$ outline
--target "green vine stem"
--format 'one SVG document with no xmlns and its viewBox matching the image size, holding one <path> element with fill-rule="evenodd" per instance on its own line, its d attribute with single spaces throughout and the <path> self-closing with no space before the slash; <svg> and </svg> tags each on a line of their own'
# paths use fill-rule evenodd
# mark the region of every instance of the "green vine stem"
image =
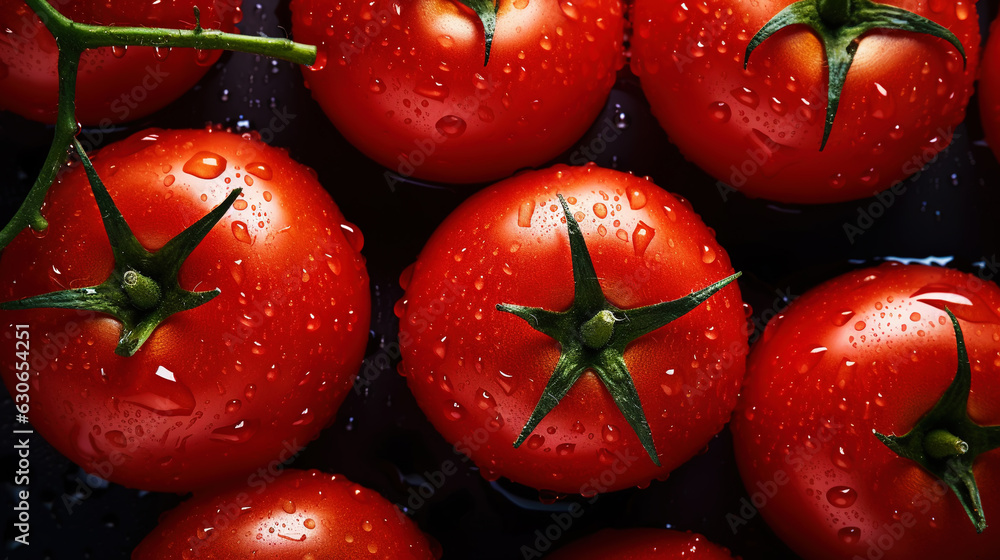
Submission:
<svg viewBox="0 0 1000 560">
<path fill-rule="evenodd" d="M 49 226 L 40 212 L 46 193 L 55 180 L 58 172 L 68 160 L 71 142 L 80 129 L 75 117 L 75 90 L 80 58 L 85 50 L 103 47 L 124 46 L 143 46 L 192 48 L 206 50 L 228 50 L 272 57 L 303 65 L 313 65 L 316 61 L 317 51 L 315 46 L 298 43 L 285 39 L 243 35 L 203 29 L 200 24 L 200 11 L 195 7 L 196 26 L 193 30 L 116 26 L 102 26 L 77 23 L 62 15 L 45 0 L 25 0 L 55 38 L 58 46 L 58 75 L 59 83 L 57 115 L 53 141 L 39 174 L 22 204 L 11 220 L 0 232 L 0 251 L 4 248 L 24 229 L 29 227 L 40 232 Z"/>
</svg>

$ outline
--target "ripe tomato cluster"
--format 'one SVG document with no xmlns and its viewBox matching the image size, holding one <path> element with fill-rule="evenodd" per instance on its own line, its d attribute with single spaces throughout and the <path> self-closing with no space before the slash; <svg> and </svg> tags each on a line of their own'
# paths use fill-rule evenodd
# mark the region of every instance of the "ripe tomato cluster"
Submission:
<svg viewBox="0 0 1000 560">
<path fill-rule="evenodd" d="M 994 181 L 1000 170 L 985 148 L 1000 146 L 1000 18 L 980 54 L 980 32 L 997 3 L 846 0 L 689 1 L 615 0 L 293 0 L 287 3 L 13 0 L 0 9 L 0 129 L 5 131 L 0 174 L 32 191 L 1 199 L 12 224 L 0 232 L 1 376 L 10 394 L 15 446 L 13 557 L 190 558 L 800 558 L 823 560 L 996 557 L 1000 533 L 989 527 L 1000 504 L 1000 323 Z M 855 200 L 875 196 L 883 213 L 854 228 Z M 52 539 L 63 526 L 80 532 L 77 543 Z M 49 153 L 32 138 L 56 136 Z M 264 38 L 286 30 L 296 43 Z M 979 107 L 968 107 L 979 78 Z"/>
</svg>

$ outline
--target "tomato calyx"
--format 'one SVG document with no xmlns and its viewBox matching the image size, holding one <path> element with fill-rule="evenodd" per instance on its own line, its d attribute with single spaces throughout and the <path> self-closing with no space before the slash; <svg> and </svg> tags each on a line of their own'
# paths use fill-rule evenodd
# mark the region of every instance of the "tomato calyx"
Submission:
<svg viewBox="0 0 1000 560">
<path fill-rule="evenodd" d="M 962 332 L 956 316 L 946 308 L 953 325 L 957 340 L 958 364 L 954 379 L 934 407 L 921 418 L 910 432 L 902 436 L 884 435 L 875 430 L 874 435 L 900 457 L 912 460 L 947 484 L 958 498 L 978 533 L 982 532 L 987 527 L 977 484 L 972 471 L 973 464 L 979 455 L 1000 447 L 1000 426 L 981 426 L 972 421 L 968 413 L 968 401 L 971 388 L 971 368 Z"/>
<path fill-rule="evenodd" d="M 485 39 L 485 49 L 484 68 L 488 63 L 490 54 L 495 33 L 497 21 L 497 15 L 499 8 L 499 0 L 458 0 L 464 5 L 473 10 L 479 18 L 483 26 Z"/>
<path fill-rule="evenodd" d="M 609 302 L 603 292 L 581 230 L 563 196 L 558 194 L 568 225 L 574 283 L 574 300 L 569 309 L 560 312 L 509 304 L 498 304 L 496 308 L 524 319 L 533 328 L 558 341 L 561 348 L 561 355 L 539 401 L 514 444 L 515 449 L 526 440 L 544 418 L 561 400 L 585 372 L 592 371 L 600 379 L 656 466 L 661 466 L 646 416 L 629 370 L 623 356 L 626 348 L 631 342 L 683 316 L 740 276 L 735 274 L 689 295 L 672 301 L 631 309 L 621 309 Z"/>
<path fill-rule="evenodd" d="M 874 2 L 870 0 L 801 0 L 782 10 L 758 31 L 749 44 L 745 53 L 744 68 L 748 67 L 750 56 L 755 49 L 777 32 L 789 26 L 804 25 L 812 29 L 819 37 L 823 44 L 828 70 L 828 102 L 824 132 L 820 152 L 824 149 L 831 134 L 841 95 L 848 73 L 864 35 L 875 29 L 897 30 L 930 35 L 947 41 L 957 48 L 961 54 L 966 68 L 968 62 L 965 50 L 959 39 L 948 29 L 915 13 L 896 7 Z"/>
<path fill-rule="evenodd" d="M 197 307 L 211 300 L 222 292 L 218 289 L 200 292 L 191 292 L 181 288 L 178 281 L 179 271 L 185 260 L 229 209 L 243 190 L 238 188 L 230 192 L 225 201 L 154 252 L 147 251 L 140 243 L 118 209 L 78 140 L 74 139 L 74 144 L 88 176 L 115 259 L 115 265 L 108 279 L 96 286 L 58 291 L 0 304 L 2 310 L 49 308 L 82 309 L 111 315 L 123 324 L 115 354 L 133 356 L 159 325 L 171 315 Z"/>
</svg>

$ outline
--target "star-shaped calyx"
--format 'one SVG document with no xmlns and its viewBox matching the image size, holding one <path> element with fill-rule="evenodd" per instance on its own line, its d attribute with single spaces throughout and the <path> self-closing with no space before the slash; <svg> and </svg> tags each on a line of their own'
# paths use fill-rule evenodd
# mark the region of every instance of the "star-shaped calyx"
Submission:
<svg viewBox="0 0 1000 560">
<path fill-rule="evenodd" d="M 803 25 L 812 29 L 823 43 L 828 71 L 828 103 L 824 133 L 820 151 L 824 149 L 829 139 L 848 72 L 853 62 L 861 40 L 866 33 L 876 29 L 904 31 L 930 35 L 947 41 L 958 49 L 967 65 L 967 58 L 964 47 L 957 37 L 948 29 L 915 13 L 897 7 L 865 0 L 800 0 L 782 10 L 757 32 L 750 42 L 746 51 L 744 65 L 748 66 L 751 54 L 757 47 L 773 35 L 788 26 Z"/>
<path fill-rule="evenodd" d="M 875 434 L 884 444 L 901 457 L 915 461 L 923 468 L 946 483 L 958 498 L 977 531 L 981 533 L 987 527 L 977 484 L 972 471 L 974 462 L 979 455 L 1000 447 L 1000 426 L 982 426 L 975 423 L 968 415 L 968 402 L 971 389 L 971 369 L 964 339 L 958 320 L 952 312 L 946 308 L 954 328 L 957 341 L 958 366 L 954 379 L 934 407 L 921 418 L 910 432 L 902 436 Z"/>
<path fill-rule="evenodd" d="M 498 310 L 513 314 L 527 321 L 530 326 L 558 341 L 561 348 L 561 355 L 538 403 L 514 444 L 518 448 L 586 371 L 593 371 L 605 386 L 623 415 L 636 434 L 654 464 L 660 466 L 650 427 L 631 375 L 623 356 L 626 348 L 632 341 L 665 325 L 684 315 L 740 276 L 735 274 L 687 296 L 672 301 L 631 309 L 620 309 L 608 301 L 602 289 L 580 228 L 563 196 L 558 195 L 568 226 L 574 284 L 574 300 L 569 309 L 560 312 L 508 304 L 497 305 Z"/>
<path fill-rule="evenodd" d="M 149 337 L 160 323 L 173 314 L 200 306 L 220 294 L 220 290 L 193 292 L 182 289 L 178 282 L 178 273 L 185 260 L 232 205 L 241 192 L 239 188 L 232 190 L 224 202 L 172 239 L 158 251 L 149 252 L 138 241 L 97 174 L 79 141 L 74 139 L 74 144 L 86 172 L 107 232 L 116 264 L 107 280 L 96 286 L 54 292 L 0 304 L 0 309 L 63 308 L 89 310 L 113 316 L 122 323 L 122 329 L 115 353 L 124 356 L 132 356 Z"/>
</svg>

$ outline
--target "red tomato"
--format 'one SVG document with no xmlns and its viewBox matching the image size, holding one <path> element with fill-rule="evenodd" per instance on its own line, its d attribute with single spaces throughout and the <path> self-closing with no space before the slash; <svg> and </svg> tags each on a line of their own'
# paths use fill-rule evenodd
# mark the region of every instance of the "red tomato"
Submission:
<svg viewBox="0 0 1000 560">
<path fill-rule="evenodd" d="M 164 516 L 155 530 L 142 541 L 132 554 L 132 560 L 178 560 L 192 558 L 210 558 L 218 560 L 243 560 L 251 558 L 266 558 L 271 560 L 370 559 L 408 560 L 432 560 L 440 557 L 440 552 L 433 552 L 428 539 L 409 518 L 378 493 L 351 482 L 340 475 L 328 475 L 315 470 L 306 471 L 290 470 L 271 475 L 262 471 L 251 475 L 244 484 L 232 486 L 221 493 L 198 494 Z"/>
<path fill-rule="evenodd" d="M 106 126 L 143 117 L 167 105 L 192 87 L 219 57 L 222 51 L 197 52 L 191 49 L 155 49 L 151 47 L 130 46 L 89 50 L 82 55 L 76 90 L 76 117 L 81 124 Z M 56 42 L 29 7 L 20 0 L 8 0 L 0 6 L 0 109 L 9 110 L 33 120 L 49 123 L 55 122 L 58 87 Z M 241 19 L 240 0 L 213 0 L 209 2 L 182 0 L 167 2 L 147 0 L 111 0 L 102 2 L 89 0 L 69 2 L 51 2 L 64 16 L 81 23 L 107 25 L 126 25 L 194 29 L 194 5 L 200 7 L 200 20 L 203 28 L 234 32 L 236 23 Z"/>
<path fill-rule="evenodd" d="M 578 224 L 606 299 L 617 308 L 613 336 L 638 321 L 635 308 L 682 298 L 733 273 L 728 256 L 687 203 L 639 177 L 594 166 L 559 167 L 521 174 L 478 193 L 453 212 L 432 235 L 415 265 L 400 278 L 406 292 L 396 311 L 401 320 L 402 372 L 424 413 L 456 450 L 470 456 L 489 480 L 503 476 L 541 490 L 589 495 L 645 484 L 668 473 L 702 449 L 729 419 L 743 373 L 746 350 L 745 314 L 737 285 L 730 285 L 682 317 L 627 344 L 622 356 L 637 395 L 651 431 L 659 464 L 655 464 L 591 361 L 560 401 L 529 434 L 522 431 L 543 394 L 564 351 L 590 351 L 571 344 L 584 337 L 582 325 L 575 325 L 562 343 L 538 331 L 519 316 L 497 310 L 497 304 L 514 304 L 560 311 L 577 309 L 566 217 L 556 193 L 563 195 Z M 601 358 L 612 347 L 595 347 Z M 527 439 L 515 449 L 520 434 Z"/>
<path fill-rule="evenodd" d="M 907 32 L 871 32 L 863 37 L 847 77 L 828 143 L 820 152 L 825 125 L 828 83 L 823 47 L 816 33 L 802 25 L 784 29 L 755 49 L 744 71 L 744 57 L 752 37 L 793 0 L 763 0 L 756 2 L 716 0 L 700 3 L 652 0 L 636 0 L 632 19 L 634 25 L 632 69 L 641 79 L 642 87 L 661 125 L 685 156 L 720 181 L 751 196 L 796 203 L 821 203 L 868 197 L 919 171 L 950 143 L 956 126 L 963 121 L 978 63 L 979 44 L 978 17 L 973 2 L 929 2 L 922 0 L 890 0 L 884 3 L 910 10 L 951 30 L 963 44 L 968 58 L 967 70 L 957 49 L 943 39 Z"/>
<path fill-rule="evenodd" d="M 214 130 L 167 131 L 150 129 L 100 150 L 93 163 L 142 246 L 156 250 L 218 204 L 237 185 L 244 193 L 183 264 L 178 278 L 182 289 L 203 291 L 218 287 L 222 294 L 202 306 L 170 316 L 131 358 L 114 354 L 122 324 L 107 315 L 72 310 L 42 309 L 0 313 L 6 322 L 31 326 L 30 421 L 34 428 L 57 449 L 90 472 L 133 488 L 184 492 L 245 472 L 276 459 L 287 460 L 328 424 L 350 388 L 366 347 L 370 309 L 367 272 L 360 252 L 363 242 L 360 232 L 348 223 L 309 169 L 291 160 L 285 152 L 252 138 Z M 42 234 L 24 232 L 6 248 L 0 261 L 0 302 L 63 289 L 93 286 L 107 279 L 115 261 L 83 169 L 74 168 L 52 187 L 43 212 L 51 226 Z M 11 393 L 17 381 L 13 368 L 1 372 Z"/>
<path fill-rule="evenodd" d="M 733 560 L 727 549 L 708 542 L 703 536 L 689 532 L 682 532 L 664 529 L 635 529 L 621 530 L 605 529 L 597 533 L 575 542 L 547 556 L 551 560 L 639 560 L 652 559 L 673 560 L 681 558 L 688 560 Z"/>
<path fill-rule="evenodd" d="M 946 305 L 959 319 L 971 365 L 972 381 L 967 414 L 980 426 L 1000 423 L 1000 288 L 973 276 L 944 268 L 888 264 L 850 273 L 810 290 L 768 325 L 749 359 L 747 376 L 732 426 L 738 463 L 749 493 L 773 529 L 795 552 L 808 559 L 879 558 L 883 560 L 929 558 L 995 559 L 1000 546 L 1000 533 L 992 527 L 978 535 L 955 494 L 915 462 L 895 454 L 872 433 L 903 436 L 937 403 L 956 375 L 956 334 L 944 310 Z M 1000 451 L 979 454 L 973 469 L 987 522 L 1000 513 Z"/>
<path fill-rule="evenodd" d="M 999 159 L 1000 157 L 1000 17 L 993 23 L 989 41 L 984 52 L 979 91 L 981 112 L 988 142 Z"/>
<path fill-rule="evenodd" d="M 474 12 L 459 1 L 423 0 L 419 2 L 292 0 L 294 39 L 320 46 L 319 63 L 305 76 L 313 95 L 342 134 L 366 155 L 401 175 L 455 183 L 466 183 L 500 179 L 519 169 L 543 164 L 561 153 L 582 136 L 599 113 L 622 65 L 623 9 L 620 0 L 560 1 L 500 0 L 495 33 L 488 64 L 484 67 L 485 43 L 483 25 Z"/>
</svg>

